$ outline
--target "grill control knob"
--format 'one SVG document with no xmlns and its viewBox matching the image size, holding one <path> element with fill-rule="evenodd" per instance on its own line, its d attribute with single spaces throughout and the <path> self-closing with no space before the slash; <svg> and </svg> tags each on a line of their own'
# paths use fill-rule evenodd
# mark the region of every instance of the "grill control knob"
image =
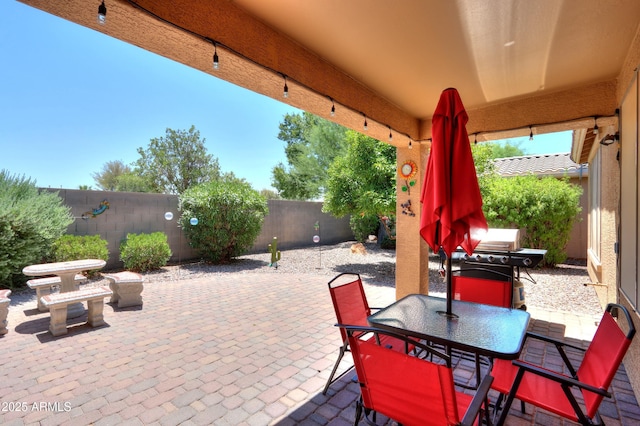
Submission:
<svg viewBox="0 0 640 426">
<path fill-rule="evenodd" d="M 482 260 L 482 256 L 479 254 L 475 256 L 476 261 L 480 262 Z"/>
<path fill-rule="evenodd" d="M 470 257 L 469 255 L 465 253 L 463 256 L 464 260 L 468 260 Z"/>
<path fill-rule="evenodd" d="M 508 260 L 508 257 L 506 256 L 502 256 L 500 260 L 502 264 L 507 264 Z"/>
<path fill-rule="evenodd" d="M 530 266 L 532 264 L 532 260 L 529 258 L 524 258 L 523 260 L 523 264 L 526 266 Z"/>
<path fill-rule="evenodd" d="M 489 261 L 487 262 L 493 263 L 494 261 L 494 256 L 490 255 L 489 255 L 487 259 Z"/>
</svg>

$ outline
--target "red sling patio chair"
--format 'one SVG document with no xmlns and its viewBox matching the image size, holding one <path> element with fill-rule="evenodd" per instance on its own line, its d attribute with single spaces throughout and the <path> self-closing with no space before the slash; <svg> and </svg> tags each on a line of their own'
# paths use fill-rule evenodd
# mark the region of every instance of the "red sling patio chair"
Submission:
<svg viewBox="0 0 640 426">
<path fill-rule="evenodd" d="M 526 402 L 583 425 L 603 424 L 598 411 L 600 404 L 604 397 L 611 397 L 608 389 L 628 349 L 635 334 L 635 327 L 627 310 L 621 305 L 612 303 L 607 306 L 593 339 L 586 350 L 549 337 L 531 333 L 527 333 L 527 338 L 537 339 L 555 345 L 570 375 L 563 374 L 520 360 L 513 361 L 495 360 L 492 374 L 495 378 L 491 387 L 501 393 L 496 406 L 497 412 L 503 395 L 508 395 L 497 425 L 503 425 L 514 397 L 522 401 L 523 410 Z M 579 368 L 575 369 L 566 353 L 565 348 L 571 348 L 585 353 Z M 628 330 L 625 334 L 614 317 L 614 309 L 617 313 L 618 320 L 624 315 Z"/>
<path fill-rule="evenodd" d="M 355 273 L 341 273 L 332 279 L 328 284 L 330 293 L 338 323 L 359 326 L 368 326 L 367 318 L 371 315 L 371 309 L 368 304 L 360 275 Z M 342 328 L 340 331 L 343 343 L 339 350 L 339 354 L 335 364 L 322 393 L 325 396 L 331 384 L 350 371 L 352 367 L 348 369 L 334 379 L 334 376 L 343 357 L 346 352 L 350 351 L 346 333 Z M 383 336 L 382 341 L 383 345 L 398 351 L 410 352 L 413 348 L 412 343 L 404 341 L 400 341 L 389 336 Z M 347 281 L 343 280 L 347 276 Z"/>
<path fill-rule="evenodd" d="M 369 327 L 347 326 L 338 324 L 346 335 L 353 355 L 355 367 L 362 396 L 357 400 L 355 426 L 359 423 L 363 410 L 368 424 L 375 425 L 375 414 L 379 413 L 405 426 L 450 425 L 465 425 L 480 424 L 482 412 L 486 421 L 490 425 L 487 396 L 493 377 L 486 375 L 474 396 L 456 391 L 449 356 L 423 343 L 415 343 L 416 346 L 440 361 L 434 362 L 389 349 L 381 344 L 384 338 L 393 338 L 410 344 L 408 337 Z M 373 338 L 361 339 L 366 334 L 373 334 Z"/>
<path fill-rule="evenodd" d="M 513 286 L 511 278 L 498 272 L 490 271 L 496 276 L 504 279 L 491 279 L 460 275 L 463 271 L 454 271 L 452 274 L 452 287 L 453 299 L 457 300 L 503 307 L 508 308 L 512 308 Z M 476 382 L 475 386 L 468 386 L 473 389 L 480 384 L 481 374 L 481 358 L 476 354 L 475 356 Z M 493 361 L 490 359 L 486 361 L 486 365 L 491 369 Z M 461 354 L 462 359 L 466 359 L 466 354 Z M 482 268 L 476 270 L 482 272 Z"/>
</svg>

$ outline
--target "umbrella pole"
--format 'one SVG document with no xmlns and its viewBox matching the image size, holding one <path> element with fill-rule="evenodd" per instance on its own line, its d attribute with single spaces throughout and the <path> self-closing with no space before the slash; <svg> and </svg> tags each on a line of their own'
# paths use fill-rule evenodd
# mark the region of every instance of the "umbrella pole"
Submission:
<svg viewBox="0 0 640 426">
<path fill-rule="evenodd" d="M 458 316 L 452 312 L 452 300 L 454 296 L 452 289 L 452 265 L 450 257 L 443 253 L 446 257 L 446 311 L 437 311 L 437 313 L 450 319 L 458 318 Z"/>
<path fill-rule="evenodd" d="M 446 299 L 447 303 L 446 310 L 446 315 L 449 317 L 456 317 L 452 312 L 452 301 L 453 297 L 452 286 L 452 264 L 450 256 L 447 256 L 446 263 L 446 278 L 447 284 L 446 295 L 447 295 Z"/>
</svg>

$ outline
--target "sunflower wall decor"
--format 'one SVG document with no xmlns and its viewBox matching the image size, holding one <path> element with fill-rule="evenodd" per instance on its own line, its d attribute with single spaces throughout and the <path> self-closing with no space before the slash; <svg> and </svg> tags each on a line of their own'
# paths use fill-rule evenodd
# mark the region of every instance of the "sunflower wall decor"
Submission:
<svg viewBox="0 0 640 426">
<path fill-rule="evenodd" d="M 402 187 L 402 191 L 407 193 L 409 196 L 411 187 L 415 185 L 415 180 L 411 180 L 417 174 L 417 167 L 416 163 L 410 160 L 408 160 L 398 167 L 398 175 L 404 180 L 404 184 Z"/>
</svg>

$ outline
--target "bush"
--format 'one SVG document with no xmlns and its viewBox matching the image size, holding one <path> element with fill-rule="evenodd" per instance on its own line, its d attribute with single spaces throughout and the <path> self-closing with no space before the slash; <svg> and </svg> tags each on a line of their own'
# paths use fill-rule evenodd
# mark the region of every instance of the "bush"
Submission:
<svg viewBox="0 0 640 426">
<path fill-rule="evenodd" d="M 519 228 L 521 232 L 521 246 L 531 248 L 546 249 L 547 253 L 544 260 L 544 265 L 555 265 L 566 260 L 565 248 L 570 236 L 570 232 L 580 213 L 579 201 L 582 191 L 580 187 L 552 177 L 538 178 L 534 176 L 520 176 L 507 178 L 495 178 L 488 180 L 483 192 L 484 212 L 490 227 L 505 228 Z"/>
<path fill-rule="evenodd" d="M 52 261 L 57 262 L 85 259 L 101 259 L 108 262 L 109 253 L 107 241 L 103 239 L 98 235 L 86 236 L 64 235 L 53 243 L 51 257 Z M 87 271 L 87 275 L 91 277 L 97 274 L 98 270 Z"/>
<path fill-rule="evenodd" d="M 378 236 L 378 229 L 380 225 L 380 221 L 378 216 L 373 214 L 366 214 L 364 215 L 351 215 L 350 220 L 350 227 L 354 234 L 355 239 L 359 242 L 365 242 L 368 238 L 369 235 L 373 235 Z"/>
<path fill-rule="evenodd" d="M 57 194 L 46 191 L 39 191 L 32 181 L 23 177 L 11 176 L 4 170 L 0 170 L 0 286 L 15 287 L 24 284 L 26 277 L 22 274 L 22 270 L 25 266 L 41 262 L 49 255 L 52 243 L 66 232 L 66 227 L 74 221 L 68 206 L 63 205 L 62 200 Z"/>
<path fill-rule="evenodd" d="M 172 254 L 168 242 L 166 234 L 159 232 L 155 232 L 150 234 L 127 234 L 126 239 L 120 244 L 120 259 L 124 264 L 125 269 L 137 272 L 144 272 L 159 269 L 166 265 Z"/>
<path fill-rule="evenodd" d="M 180 222 L 186 237 L 192 247 L 196 249 L 205 260 L 216 263 L 226 262 L 247 252 L 253 245 L 260 232 L 264 218 L 268 212 L 267 201 L 247 183 L 238 181 L 215 181 L 187 189 L 180 197 L 180 208 L 182 212 Z M 190 225 L 190 218 L 198 218 L 198 225 Z"/>
</svg>

